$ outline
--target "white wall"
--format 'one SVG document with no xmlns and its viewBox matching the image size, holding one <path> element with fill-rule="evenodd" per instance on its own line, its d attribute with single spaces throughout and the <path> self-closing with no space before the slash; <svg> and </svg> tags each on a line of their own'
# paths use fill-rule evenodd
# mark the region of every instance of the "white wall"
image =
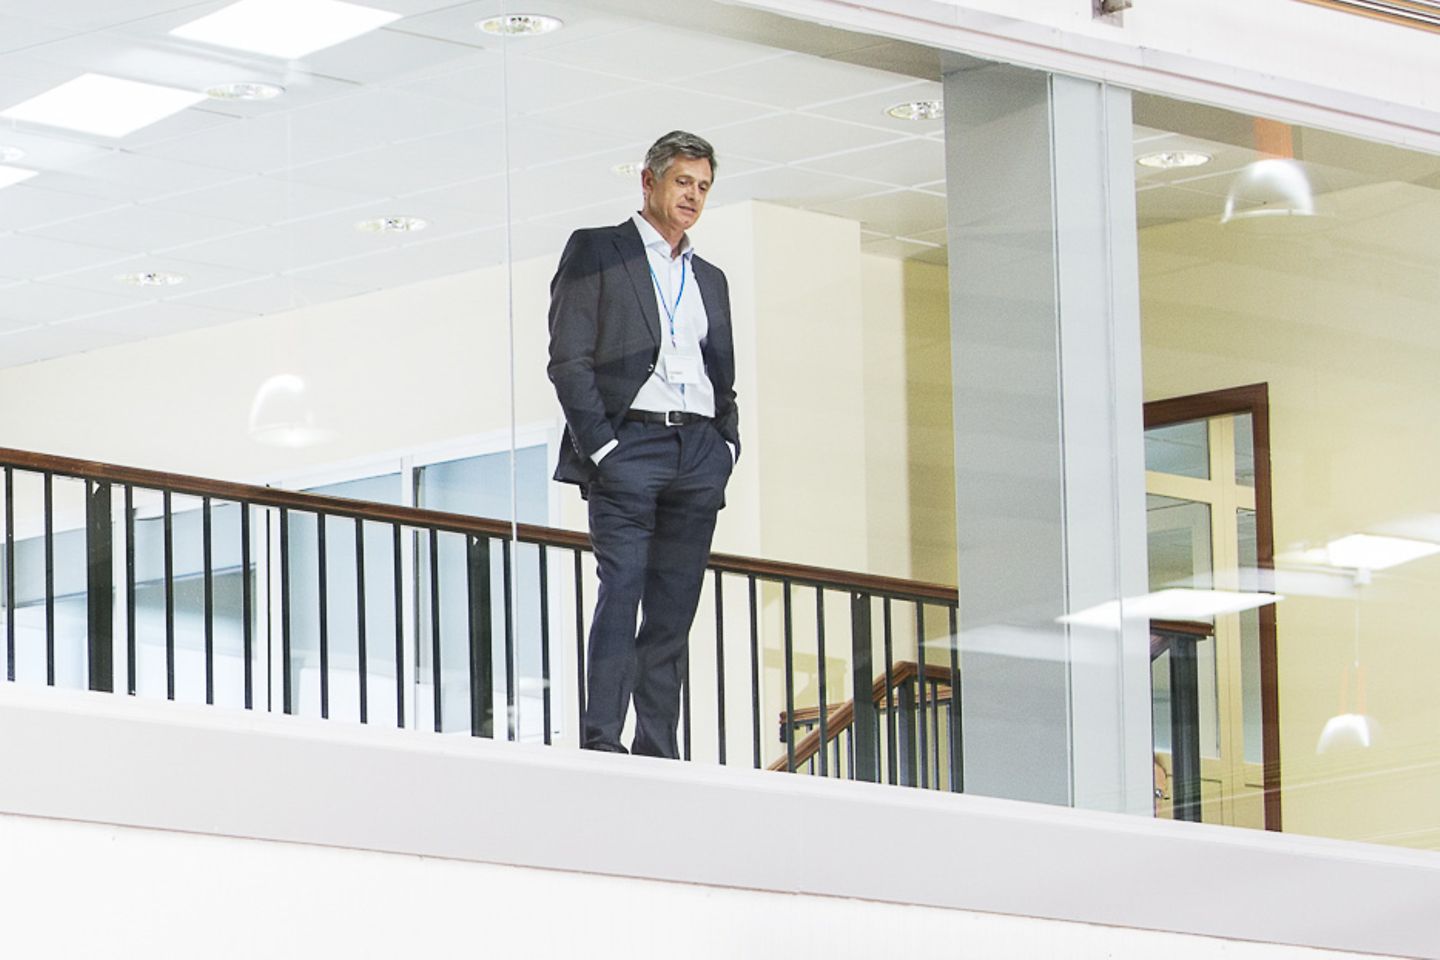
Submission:
<svg viewBox="0 0 1440 960">
<path fill-rule="evenodd" d="M 1307 952 L 1141 932 L 1146 929 L 1406 956 L 1439 957 L 1432 908 L 1440 894 L 1440 859 L 1424 853 L 856 783 L 324 722 L 0 684 L 0 856 L 1 944 L 23 957 L 371 956 L 433 952 L 554 956 L 865 957 L 927 953 L 993 957 L 1306 957 Z"/>
<path fill-rule="evenodd" d="M 37 960 L 85 957 L 210 960 L 423 956 L 503 956 L 517 960 L 580 956 L 626 960 L 637 957 L 734 958 L 835 958 L 948 954 L 947 945 L 964 943 L 966 955 L 1006 960 L 1062 955 L 1069 960 L 1217 960 L 1358 960 L 1360 955 L 842 898 L 770 893 L 450 860 L 0 815 L 0 902 L 5 903 L 5 952 Z"/>
</svg>

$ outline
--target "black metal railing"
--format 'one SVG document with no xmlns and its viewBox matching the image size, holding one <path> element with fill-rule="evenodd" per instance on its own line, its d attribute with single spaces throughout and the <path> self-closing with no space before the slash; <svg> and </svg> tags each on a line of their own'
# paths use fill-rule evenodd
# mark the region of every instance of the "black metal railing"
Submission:
<svg viewBox="0 0 1440 960">
<path fill-rule="evenodd" d="M 7 678 L 47 683 L 113 692 L 118 678 L 125 693 L 340 719 L 422 726 L 444 733 L 552 742 L 557 729 L 577 729 L 585 707 L 585 636 L 594 578 L 588 536 L 573 531 L 191 477 L 12 450 L 0 450 L 4 489 L 4 595 Z M 682 706 L 683 756 L 726 764 L 748 739 L 748 765 L 952 790 L 962 790 L 956 590 L 946 586 L 717 553 L 710 562 L 703 609 L 693 632 Z M 573 656 L 573 711 L 557 714 L 552 673 L 559 656 Z M 771 708 L 789 718 L 778 744 L 761 735 Z M 812 710 L 814 731 L 797 721 Z M 538 734 L 521 723 L 539 716 Z M 834 708 L 849 701 L 843 724 Z"/>
</svg>

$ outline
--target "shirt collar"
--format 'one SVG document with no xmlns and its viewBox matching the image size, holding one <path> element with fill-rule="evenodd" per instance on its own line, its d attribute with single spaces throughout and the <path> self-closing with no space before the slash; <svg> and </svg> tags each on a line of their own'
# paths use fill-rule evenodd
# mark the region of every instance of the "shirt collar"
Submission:
<svg viewBox="0 0 1440 960">
<path fill-rule="evenodd" d="M 632 220 L 638 229 L 643 245 L 649 249 L 654 249 L 662 253 L 667 260 L 671 259 L 671 246 L 659 232 L 638 212 L 632 215 Z M 687 232 L 682 238 L 680 248 L 680 256 L 688 259 L 693 255 L 694 249 Z"/>
</svg>

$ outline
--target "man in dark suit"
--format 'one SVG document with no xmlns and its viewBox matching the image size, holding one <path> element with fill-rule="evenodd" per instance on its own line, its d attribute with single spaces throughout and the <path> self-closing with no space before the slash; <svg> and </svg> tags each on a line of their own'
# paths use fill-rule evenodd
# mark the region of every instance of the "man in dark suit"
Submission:
<svg viewBox="0 0 1440 960">
<path fill-rule="evenodd" d="M 619 226 L 579 230 L 570 237 L 551 285 L 549 372 L 567 422 L 554 479 L 578 484 L 589 505 L 590 532 L 601 584 L 589 638 L 587 697 L 581 744 L 588 749 L 625 752 L 619 739 L 632 698 L 636 716 L 632 753 L 678 758 L 677 727 L 688 640 L 725 486 L 739 452 L 730 307 L 725 274 L 695 254 L 686 232 L 699 218 L 715 174 L 712 145 L 694 135 L 677 130 L 660 138 L 649 150 L 642 173 L 643 210 Z"/>
</svg>

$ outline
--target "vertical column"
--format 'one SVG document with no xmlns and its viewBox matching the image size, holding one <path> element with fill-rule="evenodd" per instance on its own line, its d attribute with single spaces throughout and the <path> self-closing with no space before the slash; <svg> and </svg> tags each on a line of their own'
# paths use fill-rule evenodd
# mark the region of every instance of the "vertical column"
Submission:
<svg viewBox="0 0 1440 960">
<path fill-rule="evenodd" d="M 952 342 L 955 405 L 958 559 L 965 785 L 968 792 L 1103 809 L 1149 811 L 1151 790 L 1148 645 L 1143 624 L 1087 627 L 1068 620 L 1072 615 L 1146 590 L 1137 273 L 1129 94 L 1100 84 L 997 64 L 964 62 L 945 73 Z"/>
</svg>

